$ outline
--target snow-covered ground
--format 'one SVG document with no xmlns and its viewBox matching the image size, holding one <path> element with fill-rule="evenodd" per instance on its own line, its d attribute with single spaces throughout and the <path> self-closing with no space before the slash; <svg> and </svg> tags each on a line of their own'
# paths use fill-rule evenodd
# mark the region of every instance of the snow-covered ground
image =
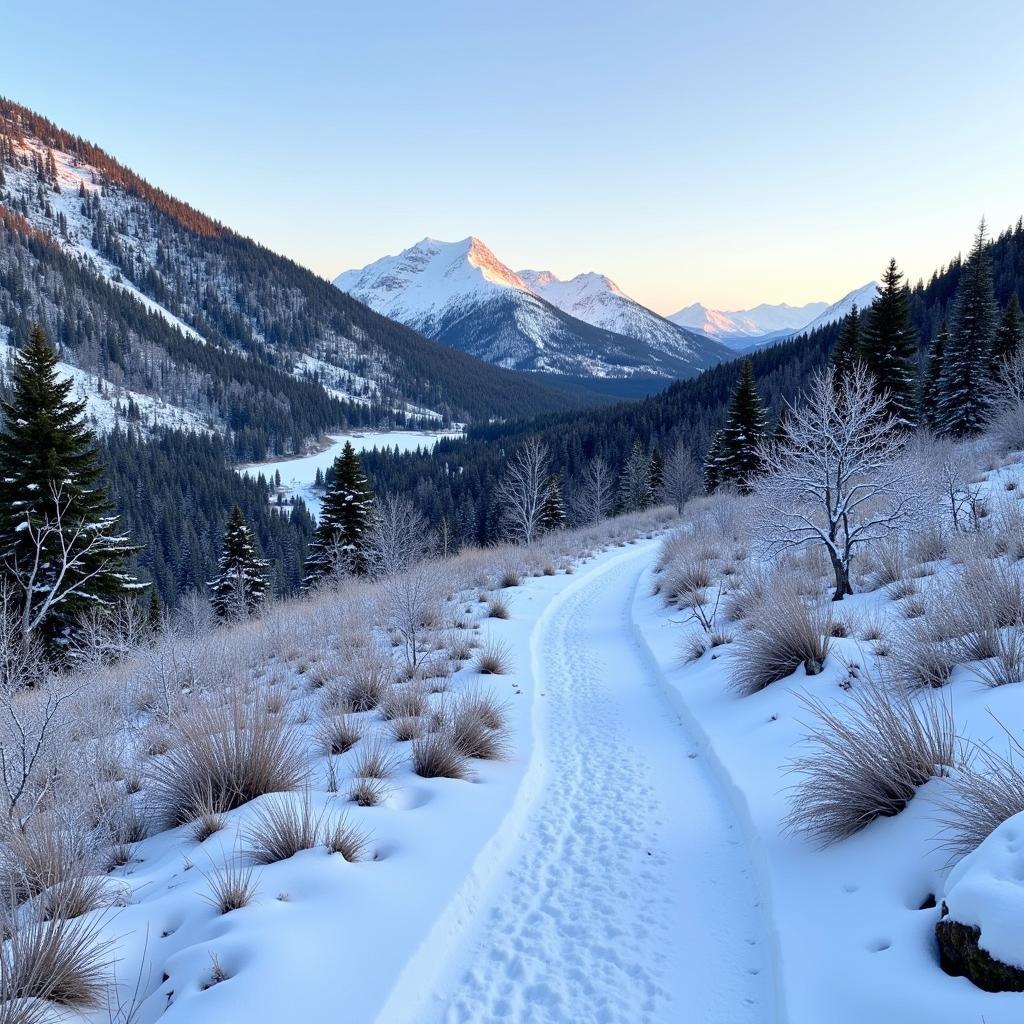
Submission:
<svg viewBox="0 0 1024 1024">
<path fill-rule="evenodd" d="M 330 445 L 311 455 L 240 466 L 237 470 L 244 475 L 255 478 L 262 474 L 271 484 L 279 471 L 284 500 L 294 497 L 302 498 L 311 512 L 319 516 L 321 496 L 314 488 L 317 472 L 326 473 L 342 450 L 346 442 L 350 442 L 357 452 L 387 448 L 407 452 L 419 449 L 432 450 L 440 439 L 462 437 L 462 429 L 457 426 L 448 430 L 430 431 L 362 431 L 330 435 Z"/>
</svg>

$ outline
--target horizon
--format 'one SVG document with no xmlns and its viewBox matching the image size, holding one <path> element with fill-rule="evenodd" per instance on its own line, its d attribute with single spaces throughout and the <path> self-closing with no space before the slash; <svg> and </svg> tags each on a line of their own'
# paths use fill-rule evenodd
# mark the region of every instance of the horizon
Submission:
<svg viewBox="0 0 1024 1024">
<path fill-rule="evenodd" d="M 1024 11 L 1006 1 L 972 12 L 952 4 L 861 5 L 856 11 L 823 11 L 803 0 L 776 12 L 736 1 L 713 13 L 645 3 L 626 20 L 610 5 L 597 5 L 581 20 L 567 8 L 544 11 L 544 31 L 456 1 L 428 12 L 410 5 L 399 19 L 375 10 L 341 10 L 304 0 L 283 14 L 275 7 L 227 3 L 204 13 L 202 34 L 193 31 L 196 4 L 139 12 L 122 0 L 108 4 L 107 16 L 58 0 L 44 50 L 17 49 L 7 59 L 4 93 L 103 148 L 159 187 L 328 279 L 407 248 L 418 239 L 480 237 L 510 268 L 543 268 L 566 280 L 586 271 L 608 276 L 627 294 L 665 316 L 694 303 L 732 312 L 766 304 L 831 302 L 877 277 L 893 255 L 912 284 L 966 250 L 983 214 L 997 234 L 1024 213 L 1009 168 L 1024 164 L 1024 143 L 1009 129 L 1023 76 L 1013 50 L 1014 26 L 1024 27 Z M 7 14 L 11 36 L 34 31 L 27 9 Z M 851 33 L 858 45 L 832 48 Z M 971 75 L 951 75 L 971 60 Z"/>
</svg>

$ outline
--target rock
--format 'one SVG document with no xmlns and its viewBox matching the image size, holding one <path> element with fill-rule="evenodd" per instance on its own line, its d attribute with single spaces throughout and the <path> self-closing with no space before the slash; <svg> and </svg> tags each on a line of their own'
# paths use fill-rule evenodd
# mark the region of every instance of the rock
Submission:
<svg viewBox="0 0 1024 1024">
<path fill-rule="evenodd" d="M 939 946 L 941 967 L 950 975 L 967 977 L 976 986 L 988 992 L 1024 992 L 1024 970 L 1000 962 L 979 946 L 981 930 L 978 926 L 965 925 L 949 918 L 946 903 L 942 905 L 943 915 L 935 927 Z"/>
</svg>

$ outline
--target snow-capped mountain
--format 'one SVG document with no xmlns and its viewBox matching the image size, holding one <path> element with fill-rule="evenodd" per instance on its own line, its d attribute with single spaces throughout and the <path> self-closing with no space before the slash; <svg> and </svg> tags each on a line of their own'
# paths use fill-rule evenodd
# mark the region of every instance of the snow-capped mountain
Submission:
<svg viewBox="0 0 1024 1024">
<path fill-rule="evenodd" d="M 584 274 L 564 282 L 548 272 L 513 271 L 476 237 L 450 243 L 426 238 L 395 256 L 386 256 L 363 268 L 340 274 L 334 285 L 383 314 L 451 346 L 506 367 L 577 376 L 621 377 L 644 376 L 668 377 L 689 376 L 720 361 L 725 352 L 716 342 L 674 325 L 623 294 L 609 279 L 597 274 Z"/>
<path fill-rule="evenodd" d="M 876 281 L 872 281 L 850 292 L 841 299 L 829 306 L 814 319 L 803 326 L 799 333 L 809 333 L 814 330 L 832 323 L 846 316 L 855 304 L 862 311 L 870 307 L 878 295 L 878 285 Z"/>
<path fill-rule="evenodd" d="M 869 307 L 876 294 L 876 282 L 869 282 L 830 305 L 824 301 L 811 302 L 801 306 L 763 303 L 749 309 L 732 311 L 713 310 L 699 303 L 686 306 L 668 317 L 669 321 L 717 340 L 734 351 L 741 351 L 761 346 L 832 323 L 848 313 L 854 302 L 861 308 Z"/>
</svg>

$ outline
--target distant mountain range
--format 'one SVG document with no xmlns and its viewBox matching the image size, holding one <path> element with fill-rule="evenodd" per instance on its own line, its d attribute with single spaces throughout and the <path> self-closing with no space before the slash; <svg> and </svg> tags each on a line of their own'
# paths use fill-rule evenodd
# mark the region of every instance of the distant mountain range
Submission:
<svg viewBox="0 0 1024 1024">
<path fill-rule="evenodd" d="M 786 304 L 763 304 L 744 310 L 726 311 L 710 309 L 699 303 L 685 307 L 667 318 L 672 322 L 716 340 L 737 352 L 743 351 L 799 334 L 808 332 L 847 316 L 854 304 L 863 309 L 871 305 L 877 293 L 877 283 L 872 281 L 850 292 L 831 305 L 824 302 L 810 302 L 800 307 Z"/>
<path fill-rule="evenodd" d="M 642 377 L 671 378 L 691 376 L 729 356 L 729 351 L 714 339 L 676 325 L 628 297 L 606 276 L 585 273 L 565 282 L 546 271 L 512 271 L 478 238 L 470 237 L 454 243 L 426 238 L 395 256 L 386 256 L 363 268 L 340 274 L 334 284 L 371 308 L 443 343 L 504 367 L 568 376 L 616 378 Z"/>
<path fill-rule="evenodd" d="M 832 305 L 822 301 L 799 306 L 762 304 L 748 310 L 720 311 L 694 303 L 665 318 L 624 293 L 609 277 L 599 273 L 582 273 L 566 281 L 546 270 L 511 270 L 479 239 L 471 236 L 455 243 L 426 238 L 398 254 L 340 274 L 333 284 L 373 309 L 441 342 L 502 366 L 557 375 L 614 378 L 644 377 L 689 377 L 740 352 L 766 345 L 843 317 L 853 304 L 870 305 L 875 293 L 874 281 L 856 289 Z"/>
</svg>

